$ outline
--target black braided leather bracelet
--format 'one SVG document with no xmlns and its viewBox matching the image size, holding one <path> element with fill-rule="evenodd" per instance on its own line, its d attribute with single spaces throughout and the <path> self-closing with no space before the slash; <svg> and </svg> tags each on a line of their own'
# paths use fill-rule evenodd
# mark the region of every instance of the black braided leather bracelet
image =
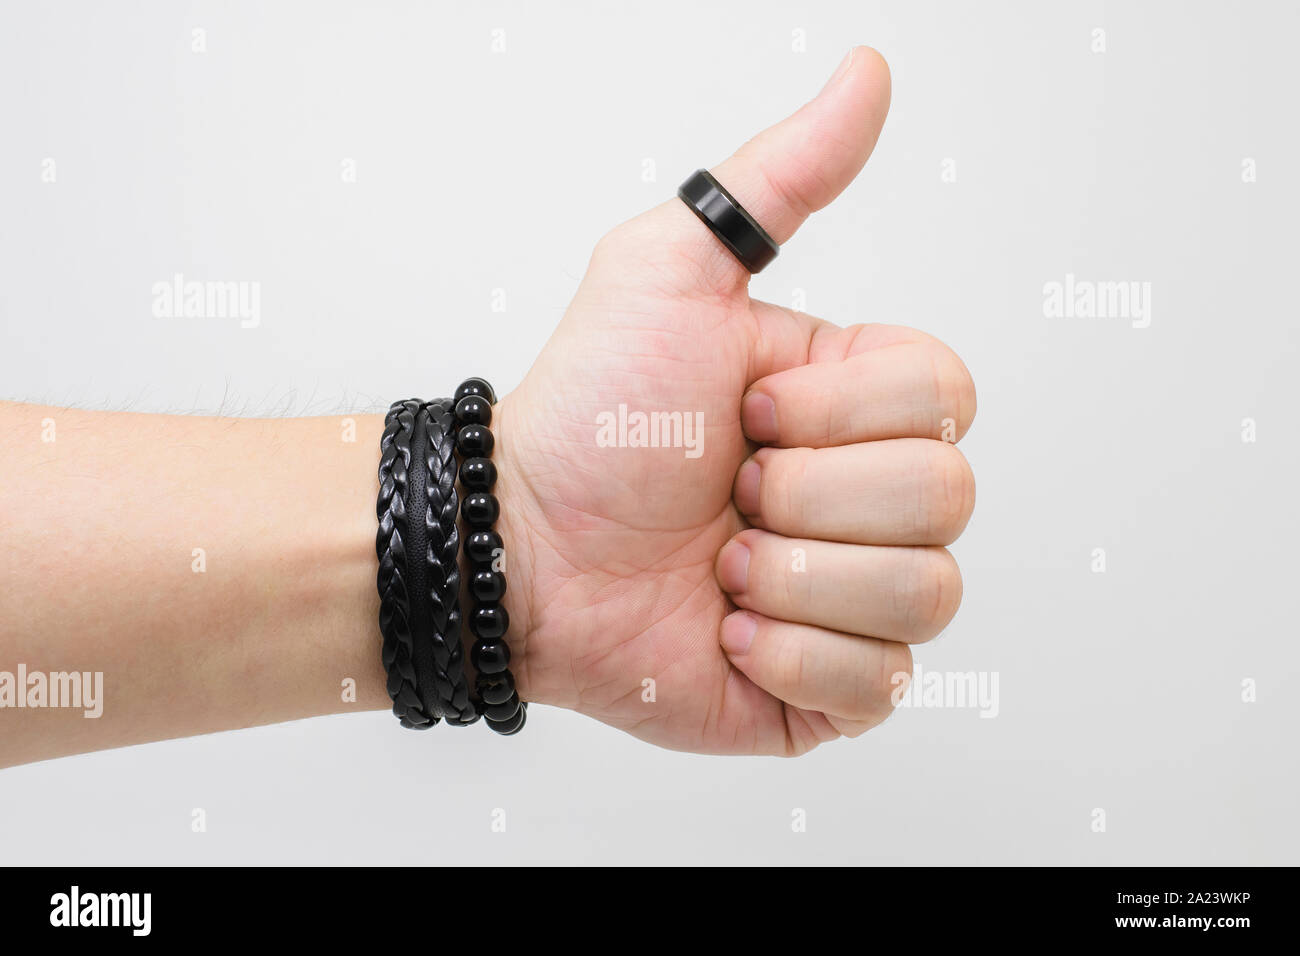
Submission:
<svg viewBox="0 0 1300 956">
<path fill-rule="evenodd" d="M 379 561 L 377 584 L 380 597 L 379 627 L 383 638 L 382 659 L 388 673 L 388 691 L 403 727 L 426 730 L 442 718 L 461 727 L 479 719 L 465 675 L 461 634 L 458 510 L 459 500 L 456 492 L 455 421 L 450 398 L 431 402 L 409 399 L 394 403 L 387 416 L 381 442 L 376 550 Z"/>
<path fill-rule="evenodd" d="M 458 509 L 460 504 L 456 489 L 455 419 L 450 398 L 425 403 L 416 417 L 408 482 L 406 551 L 409 568 L 407 583 L 411 597 L 411 621 L 418 689 L 422 699 L 452 726 L 465 726 L 478 720 L 465 675 L 461 633 Z"/>
<path fill-rule="evenodd" d="M 428 729 L 439 721 L 436 711 L 428 707 L 418 690 L 410 617 L 410 598 L 406 580 L 407 566 L 405 542 L 407 477 L 411 458 L 410 444 L 420 404 L 416 399 L 393 403 L 387 415 L 380 443 L 379 490 L 376 509 L 379 525 L 376 540 L 376 550 L 379 562 L 377 586 L 380 599 L 379 626 L 382 637 L 381 657 L 388 674 L 387 691 L 393 702 L 393 711 L 405 728 Z"/>
<path fill-rule="evenodd" d="M 501 537 L 492 529 L 499 515 L 499 504 L 492 491 L 497 477 L 491 458 L 495 440 L 489 428 L 495 396 L 492 386 L 481 378 L 469 378 L 455 392 L 455 417 L 459 426 L 456 442 L 463 459 L 459 476 L 465 493 L 461 509 L 467 528 L 464 548 L 470 569 L 470 589 L 475 601 L 468 625 L 475 638 L 470 657 L 476 671 L 475 690 L 476 704 L 490 728 L 502 735 L 516 734 L 526 723 L 527 705 L 520 701 L 510 667 L 510 649 L 505 639 L 510 619 L 501 601 L 506 589 L 503 568 L 496 561 L 504 552 Z"/>
</svg>

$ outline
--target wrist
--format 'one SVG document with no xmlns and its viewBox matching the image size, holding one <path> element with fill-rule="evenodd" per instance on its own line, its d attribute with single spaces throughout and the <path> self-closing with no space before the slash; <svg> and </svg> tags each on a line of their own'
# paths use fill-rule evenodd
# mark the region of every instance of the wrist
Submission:
<svg viewBox="0 0 1300 956">
<path fill-rule="evenodd" d="M 493 411 L 491 429 L 495 438 L 492 459 L 498 474 L 493 491 L 501 510 L 495 526 L 503 544 L 498 569 L 504 574 L 507 588 L 501 602 L 511 621 L 505 638 L 512 652 L 510 665 L 521 701 L 555 704 L 567 699 L 556 676 L 568 671 L 548 662 L 537 628 L 544 613 L 534 600 L 536 555 L 538 550 L 541 508 L 521 462 L 521 430 L 518 420 L 518 401 L 512 394 L 499 400 Z M 369 554 L 365 630 L 367 637 L 376 637 L 375 618 L 378 602 L 374 589 L 374 524 L 373 503 L 376 489 L 374 452 L 383 428 L 383 416 L 360 416 L 358 432 L 365 431 L 364 445 L 369 456 L 366 463 L 367 513 L 365 541 L 351 543 Z M 471 561 L 462 553 L 460 559 L 462 583 L 461 596 L 462 620 L 466 620 L 475 602 L 469 591 Z M 462 646 L 467 668 L 475 638 L 468 626 L 462 627 Z M 377 668 L 379 656 L 373 641 L 365 642 L 365 652 L 373 656 Z M 462 539 L 468 535 L 468 528 L 461 522 Z"/>
</svg>

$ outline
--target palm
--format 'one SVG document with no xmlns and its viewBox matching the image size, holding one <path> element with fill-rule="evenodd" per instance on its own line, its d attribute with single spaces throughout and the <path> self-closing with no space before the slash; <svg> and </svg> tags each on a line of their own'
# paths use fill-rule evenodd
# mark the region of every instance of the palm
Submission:
<svg viewBox="0 0 1300 956">
<path fill-rule="evenodd" d="M 667 255 L 652 273 L 654 282 L 633 284 L 618 278 L 629 270 L 601 268 L 621 258 L 617 248 L 605 259 L 598 257 L 558 332 L 507 408 L 518 471 L 533 493 L 526 498 L 536 542 L 531 562 L 531 635 L 525 652 L 532 696 L 568 695 L 556 701 L 667 747 L 715 752 L 772 750 L 786 735 L 783 705 L 733 669 L 718 645 L 716 629 L 731 605 L 713 576 L 717 550 L 745 524 L 730 500 L 734 475 L 750 448 L 741 430 L 738 407 L 749 376 L 757 324 L 744 288 L 729 296 L 701 301 L 682 294 L 689 280 Z M 620 402 L 631 411 L 699 413 L 705 426 L 697 457 L 688 457 L 685 448 L 603 447 L 596 440 L 599 413 L 617 413 Z"/>
</svg>

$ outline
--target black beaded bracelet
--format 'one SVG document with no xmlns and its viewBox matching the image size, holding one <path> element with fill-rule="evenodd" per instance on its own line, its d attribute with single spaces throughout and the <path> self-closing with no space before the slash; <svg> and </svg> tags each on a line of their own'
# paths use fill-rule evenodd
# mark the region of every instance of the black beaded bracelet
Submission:
<svg viewBox="0 0 1300 956">
<path fill-rule="evenodd" d="M 464 493 L 461 512 L 467 527 L 464 548 L 470 569 L 469 586 L 475 602 L 468 622 L 475 639 L 470 657 L 476 671 L 475 688 L 476 707 L 492 730 L 505 736 L 517 733 L 526 723 L 527 704 L 520 701 L 509 666 L 511 653 L 505 638 L 509 627 L 509 617 L 501 601 L 507 588 L 503 571 L 496 559 L 503 554 L 503 542 L 493 528 L 499 516 L 499 504 L 493 492 L 497 474 L 491 459 L 495 441 L 489 427 L 496 396 L 490 384 L 480 378 L 469 378 L 455 391 L 456 445 L 464 459 L 459 472 Z"/>
</svg>

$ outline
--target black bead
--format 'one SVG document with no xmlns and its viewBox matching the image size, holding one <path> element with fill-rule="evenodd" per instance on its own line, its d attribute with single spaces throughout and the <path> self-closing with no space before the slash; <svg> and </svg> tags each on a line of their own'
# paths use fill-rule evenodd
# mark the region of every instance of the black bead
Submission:
<svg viewBox="0 0 1300 956">
<path fill-rule="evenodd" d="M 508 670 L 500 674 L 490 677 L 480 675 L 476 682 L 476 688 L 478 695 L 485 704 L 502 704 L 515 693 L 515 683 L 512 675 Z"/>
<path fill-rule="evenodd" d="M 481 640 L 495 640 L 503 637 L 509 629 L 509 617 L 504 607 L 497 604 L 481 605 L 475 609 L 470 620 L 470 625 L 472 633 Z"/>
<path fill-rule="evenodd" d="M 466 537 L 464 544 L 464 551 L 471 561 L 480 564 L 490 564 L 496 556 L 503 548 L 503 541 L 496 532 L 488 530 L 474 531 Z"/>
<path fill-rule="evenodd" d="M 465 458 L 461 466 L 460 473 L 460 479 L 466 491 L 471 492 L 491 492 L 497 480 L 497 470 L 491 459 L 480 457 Z"/>
<path fill-rule="evenodd" d="M 462 502 L 461 514 L 467 524 L 474 530 L 489 530 L 499 516 L 499 505 L 493 494 L 477 492 L 465 497 Z"/>
<path fill-rule="evenodd" d="M 509 668 L 510 654 L 509 646 L 502 640 L 475 641 L 471 651 L 471 662 L 478 674 L 496 675 L 505 671 Z"/>
<path fill-rule="evenodd" d="M 483 715 L 487 720 L 500 723 L 509 720 L 521 709 L 521 702 L 516 694 L 512 693 L 504 702 L 497 704 L 487 704 L 483 709 Z"/>
<path fill-rule="evenodd" d="M 499 602 L 506 591 L 506 581 L 503 574 L 486 568 L 481 568 L 473 573 L 470 583 L 470 589 L 475 599 L 482 603 L 492 603 Z"/>
<path fill-rule="evenodd" d="M 496 396 L 492 387 L 484 378 L 472 377 L 465 380 L 456 390 L 454 394 L 454 399 L 458 403 L 464 398 L 471 395 L 485 398 L 489 404 L 496 404 Z"/>
<path fill-rule="evenodd" d="M 464 457 L 490 457 L 494 447 L 494 439 L 492 433 L 486 426 L 471 424 L 461 427 L 457 435 L 457 449 Z"/>
<path fill-rule="evenodd" d="M 523 728 L 526 722 L 527 704 L 525 703 L 519 707 L 514 716 L 505 721 L 487 721 L 488 727 L 498 734 L 505 736 L 513 735 Z"/>
<path fill-rule="evenodd" d="M 463 425 L 467 424 L 490 425 L 492 417 L 492 407 L 485 398 L 477 395 L 469 395 L 457 401 L 454 411 L 457 422 Z"/>
</svg>

